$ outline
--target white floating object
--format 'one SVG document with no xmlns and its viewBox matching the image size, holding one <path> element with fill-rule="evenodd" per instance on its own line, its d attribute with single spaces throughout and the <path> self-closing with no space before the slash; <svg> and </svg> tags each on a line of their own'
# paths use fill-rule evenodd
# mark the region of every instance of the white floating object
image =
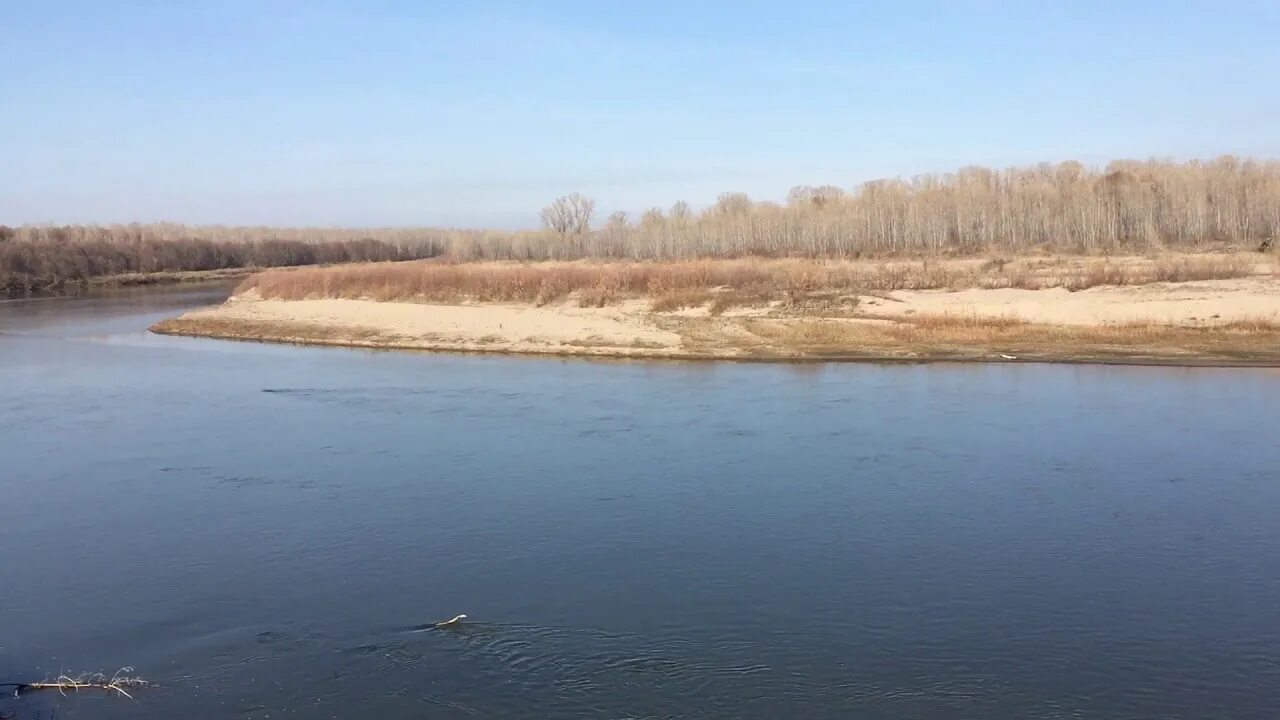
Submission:
<svg viewBox="0 0 1280 720">
<path fill-rule="evenodd" d="M 467 614 L 460 614 L 447 621 L 435 623 L 434 628 L 442 628 L 452 626 L 460 623 L 467 618 Z"/>
<path fill-rule="evenodd" d="M 1004 359 L 1009 360 L 1016 360 L 1017 358 L 1016 356 L 1005 354 L 1000 354 L 999 356 Z"/>
</svg>

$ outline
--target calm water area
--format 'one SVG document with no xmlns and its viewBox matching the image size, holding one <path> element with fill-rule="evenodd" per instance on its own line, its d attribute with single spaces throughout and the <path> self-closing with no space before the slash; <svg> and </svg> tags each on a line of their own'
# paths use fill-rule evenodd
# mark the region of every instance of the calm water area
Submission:
<svg viewBox="0 0 1280 720">
<path fill-rule="evenodd" d="M 1280 371 L 1033 365 L 759 364 L 597 361 L 380 352 L 164 337 L 147 334 L 149 324 L 225 297 L 227 286 L 192 286 L 0 303 L 0 683 L 127 667 L 158 685 L 121 697 L 43 693 L 0 699 L 0 713 L 22 718 L 567 718 L 1267 718 L 1280 708 Z M 429 626 L 461 612 L 469 621 L 448 631 Z"/>
</svg>

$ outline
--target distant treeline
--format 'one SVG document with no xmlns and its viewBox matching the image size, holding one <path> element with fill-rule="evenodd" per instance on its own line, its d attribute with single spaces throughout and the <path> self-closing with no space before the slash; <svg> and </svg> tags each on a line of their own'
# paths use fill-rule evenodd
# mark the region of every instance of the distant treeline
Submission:
<svg viewBox="0 0 1280 720">
<path fill-rule="evenodd" d="M 544 230 L 525 232 L 434 229 L 382 229 L 362 230 L 199 227 L 152 225 L 0 228 L 0 286 L 14 292 L 51 288 L 103 274 L 419 258 L 443 255 L 453 259 L 541 260 L 586 258 L 677 259 L 716 257 L 842 257 L 1047 251 L 1070 253 L 1143 252 L 1218 244 L 1248 249 L 1269 247 L 1280 230 L 1280 161 L 1258 161 L 1224 157 L 1209 161 L 1116 161 L 1101 169 L 1074 162 L 1001 170 L 968 167 L 953 173 L 868 182 L 850 191 L 831 186 L 793 188 L 785 204 L 753 201 L 742 193 L 728 193 L 700 213 L 681 201 L 667 210 L 652 208 L 634 219 L 617 212 L 593 227 L 594 202 L 574 193 L 543 209 Z"/>
<path fill-rule="evenodd" d="M 234 231 L 223 228 L 190 228 L 168 224 L 160 225 L 34 227 L 0 227 L 0 295 L 19 296 L 37 291 L 60 291 L 85 284 L 90 278 L 137 273 L 175 272 L 254 267 L 271 267 L 349 262 L 405 260 L 437 255 L 439 246 L 428 243 L 407 243 L 391 238 L 360 237 L 352 231 Z M 280 236 L 296 233 L 314 240 L 304 240 Z"/>
<path fill-rule="evenodd" d="M 723 194 L 715 205 L 697 214 L 680 202 L 667 211 L 653 208 L 634 220 L 616 212 L 596 231 L 458 238 L 447 250 L 458 257 L 570 258 L 588 256 L 642 259 L 755 256 L 848 257 L 886 255 L 966 254 L 995 252 L 1013 254 L 1037 250 L 1068 253 L 1139 252 L 1226 243 L 1253 250 L 1280 233 L 1280 161 L 1254 161 L 1225 157 L 1210 161 L 1116 161 L 1099 170 L 1074 162 L 1001 170 L 966 168 L 953 173 L 868 182 L 850 191 L 831 186 L 792 188 L 785 205 L 754 201 L 740 193 Z M 548 227 L 583 227 L 580 216 L 595 209 L 591 201 L 573 194 L 557 201 L 543 213 Z"/>
</svg>

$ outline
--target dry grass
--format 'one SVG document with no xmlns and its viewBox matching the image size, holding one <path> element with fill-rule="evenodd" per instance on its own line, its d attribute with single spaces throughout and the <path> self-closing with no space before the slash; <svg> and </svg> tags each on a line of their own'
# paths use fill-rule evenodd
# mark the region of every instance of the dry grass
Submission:
<svg viewBox="0 0 1280 720">
<path fill-rule="evenodd" d="M 924 315 L 893 319 L 863 319 L 848 321 L 822 319 L 792 321 L 754 320 L 747 323 L 748 329 L 778 345 L 809 355 L 852 355 L 950 357 L 1026 359 L 1031 358 L 1082 359 L 1149 357 L 1206 357 L 1273 360 L 1280 351 L 1280 323 L 1268 317 L 1193 326 L 1151 322 L 1116 323 L 1091 326 L 1036 324 L 1015 318 L 966 315 Z"/>
<path fill-rule="evenodd" d="M 238 292 L 257 291 L 262 297 L 278 299 L 334 298 L 438 302 L 529 302 L 541 305 L 575 295 L 583 306 L 599 306 L 626 297 L 649 297 L 668 310 L 707 302 L 712 289 L 762 297 L 834 288 L 852 290 L 870 282 L 875 273 L 867 274 L 852 264 L 815 261 L 746 259 L 693 261 L 664 263 L 482 263 L 460 264 L 433 262 L 353 265 L 260 273 L 243 282 Z"/>
<path fill-rule="evenodd" d="M 983 316 L 975 314 L 921 314 L 892 319 L 903 326 L 917 330 L 932 331 L 979 330 L 986 331 L 1019 328 L 1028 325 L 1028 322 L 1020 318 L 1009 316 Z"/>
<path fill-rule="evenodd" d="M 1256 258 L 1237 255 L 1217 255 L 1197 256 L 1182 256 L 1162 257 L 1146 264 L 1132 264 L 1104 261 L 1090 263 L 1067 277 L 1062 285 L 1070 290 L 1078 290 L 1107 285 L 1117 286 L 1138 285 L 1160 282 L 1183 282 L 1246 277 L 1254 272 Z"/>
<path fill-rule="evenodd" d="M 1280 331 L 1280 323 L 1275 318 L 1267 317 L 1254 317 L 1250 318 L 1244 318 L 1208 325 L 1207 327 L 1233 332 L 1273 332 Z"/>
<path fill-rule="evenodd" d="M 670 262 L 623 262 L 455 263 L 435 261 L 361 264 L 265 271 L 248 278 L 239 291 L 256 290 L 262 297 L 280 299 L 338 298 L 422 302 L 525 302 L 542 305 L 574 297 L 582 307 L 600 307 L 630 297 L 649 297 L 656 311 L 667 312 L 711 303 L 715 313 L 736 305 L 756 305 L 777 301 L 802 307 L 821 295 L 836 299 L 853 294 L 875 294 L 900 290 L 1065 287 L 1071 291 L 1106 285 L 1126 285 L 1244 277 L 1254 272 L 1257 255 L 1185 255 L 1154 258 L 1099 259 L 1091 258 L 959 260 L 891 261 L 873 262 L 776 259 L 703 260 Z"/>
<path fill-rule="evenodd" d="M 683 290 L 679 291 L 668 292 L 654 298 L 651 303 L 650 309 L 655 312 L 672 312 L 690 308 L 701 307 L 712 301 L 716 296 L 705 290 Z M 720 312 L 729 307 L 728 303 L 718 305 Z M 717 297 L 716 302 L 720 302 Z"/>
</svg>

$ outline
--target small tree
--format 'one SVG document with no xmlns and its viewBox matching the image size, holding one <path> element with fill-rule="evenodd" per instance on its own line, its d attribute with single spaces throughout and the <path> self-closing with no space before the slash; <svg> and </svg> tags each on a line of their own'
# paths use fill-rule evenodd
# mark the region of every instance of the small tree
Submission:
<svg viewBox="0 0 1280 720">
<path fill-rule="evenodd" d="M 804 186 L 793 187 L 788 194 L 788 203 L 793 207 L 813 206 L 820 209 L 841 199 L 844 195 L 844 191 L 837 187 L 828 185 L 818 187 Z"/>
<path fill-rule="evenodd" d="M 693 213 L 688 203 L 682 200 L 673 204 L 669 211 L 669 215 L 672 220 L 682 223 L 692 219 Z"/>
<path fill-rule="evenodd" d="M 733 216 L 748 214 L 752 208 L 752 202 L 749 197 L 745 193 L 735 192 L 721 194 L 718 198 L 713 210 L 717 214 Z"/>
<path fill-rule="evenodd" d="M 630 225 L 626 211 L 616 211 L 609 216 L 606 222 L 606 230 L 620 232 L 629 229 Z"/>
<path fill-rule="evenodd" d="M 595 202 L 575 192 L 558 198 L 550 205 L 542 210 L 541 217 L 544 225 L 550 230 L 562 235 L 583 234 L 589 230 L 591 218 L 595 208 Z"/>
</svg>

